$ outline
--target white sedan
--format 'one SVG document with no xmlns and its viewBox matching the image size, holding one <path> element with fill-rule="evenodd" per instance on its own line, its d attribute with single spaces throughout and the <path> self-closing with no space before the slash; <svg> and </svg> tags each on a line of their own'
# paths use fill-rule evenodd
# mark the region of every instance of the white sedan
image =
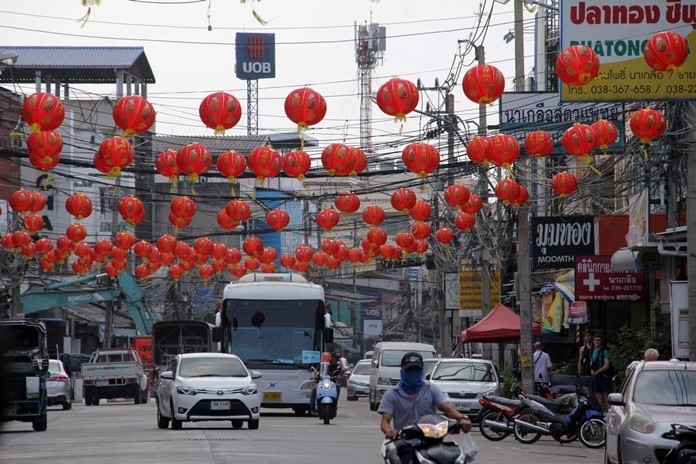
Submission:
<svg viewBox="0 0 696 464">
<path fill-rule="evenodd" d="M 160 381 L 157 391 L 157 426 L 162 429 L 167 428 L 170 422 L 174 430 L 182 429 L 182 422 L 230 420 L 234 428 L 240 428 L 246 420 L 249 429 L 259 429 L 260 399 L 254 379 L 260 378 L 261 374 L 255 371 L 248 371 L 243 362 L 236 355 L 217 353 L 188 353 L 178 355 L 172 360 L 167 371 L 160 373 Z"/>
</svg>

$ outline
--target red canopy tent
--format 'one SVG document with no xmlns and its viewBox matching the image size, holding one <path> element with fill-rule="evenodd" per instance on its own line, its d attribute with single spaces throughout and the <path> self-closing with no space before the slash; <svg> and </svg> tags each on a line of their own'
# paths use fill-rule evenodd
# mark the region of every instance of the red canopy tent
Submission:
<svg viewBox="0 0 696 464">
<path fill-rule="evenodd" d="M 464 342 L 504 342 L 516 340 L 520 338 L 520 317 L 509 308 L 501 304 L 497 304 L 491 311 L 476 324 L 461 332 L 461 340 Z M 539 323 L 533 323 L 532 331 L 534 335 L 541 335 L 541 328 Z"/>
</svg>

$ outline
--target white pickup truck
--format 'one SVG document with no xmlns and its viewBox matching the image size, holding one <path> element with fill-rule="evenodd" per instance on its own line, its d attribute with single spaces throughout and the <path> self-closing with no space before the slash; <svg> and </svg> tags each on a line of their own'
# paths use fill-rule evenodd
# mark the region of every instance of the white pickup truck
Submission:
<svg viewBox="0 0 696 464">
<path fill-rule="evenodd" d="M 135 404 L 147 403 L 150 387 L 148 378 L 144 372 L 143 364 L 137 352 L 132 349 L 118 349 L 116 350 L 97 350 L 91 356 L 89 362 L 82 365 L 83 387 L 83 395 L 86 406 L 98 405 L 101 398 L 132 398 Z"/>
</svg>

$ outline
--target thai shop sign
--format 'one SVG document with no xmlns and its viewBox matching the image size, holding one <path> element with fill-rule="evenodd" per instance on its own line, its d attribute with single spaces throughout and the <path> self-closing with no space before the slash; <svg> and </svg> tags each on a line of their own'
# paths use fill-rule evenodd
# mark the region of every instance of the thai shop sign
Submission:
<svg viewBox="0 0 696 464">
<path fill-rule="evenodd" d="M 677 71 L 663 73 L 652 70 L 643 59 L 643 50 L 647 41 L 659 31 L 674 31 L 688 39 L 690 51 L 696 50 L 696 30 L 692 27 L 696 22 L 696 0 L 564 0 L 560 2 L 561 49 L 580 44 L 590 46 L 597 54 L 600 61 L 599 75 L 587 85 L 580 87 L 561 85 L 561 100 L 566 101 L 610 101 L 684 99 L 696 99 L 696 58 L 691 54 Z"/>
<path fill-rule="evenodd" d="M 532 270 L 574 268 L 575 256 L 593 255 L 595 251 L 594 232 L 594 218 L 591 216 L 531 217 L 531 238 Z"/>
<path fill-rule="evenodd" d="M 644 275 L 640 272 L 615 270 L 611 265 L 611 256 L 577 256 L 575 260 L 575 299 L 579 301 L 642 301 L 644 296 Z"/>
<path fill-rule="evenodd" d="M 590 125 L 600 119 L 605 119 L 614 123 L 619 131 L 619 136 L 616 142 L 608 147 L 609 151 L 619 148 L 624 142 L 625 125 L 623 102 L 597 103 L 562 102 L 557 92 L 505 92 L 499 100 L 500 104 L 500 131 L 515 136 L 521 143 L 528 133 L 533 131 L 542 130 L 549 132 L 555 143 L 554 153 L 564 154 L 560 142 L 563 132 L 575 123 L 582 123 Z"/>
</svg>

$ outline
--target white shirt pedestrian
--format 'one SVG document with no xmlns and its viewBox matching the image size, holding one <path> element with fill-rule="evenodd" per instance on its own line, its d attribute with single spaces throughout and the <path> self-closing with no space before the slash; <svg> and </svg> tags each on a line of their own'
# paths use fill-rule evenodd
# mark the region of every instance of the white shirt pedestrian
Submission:
<svg viewBox="0 0 696 464">
<path fill-rule="evenodd" d="M 549 355 L 542 350 L 541 342 L 535 342 L 535 351 L 533 355 L 534 367 L 534 383 L 550 383 L 549 370 L 552 366 Z"/>
</svg>

